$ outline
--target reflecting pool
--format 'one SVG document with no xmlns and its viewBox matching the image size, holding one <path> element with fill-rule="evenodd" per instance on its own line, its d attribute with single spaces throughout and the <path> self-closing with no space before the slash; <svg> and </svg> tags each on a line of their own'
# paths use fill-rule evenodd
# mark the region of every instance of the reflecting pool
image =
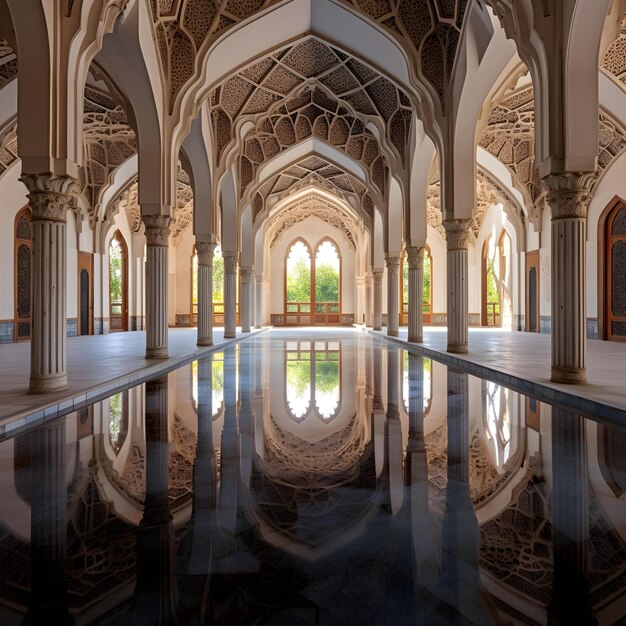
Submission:
<svg viewBox="0 0 626 626">
<path fill-rule="evenodd" d="M 626 430 L 529 397 L 485 379 L 479 379 L 357 330 L 269 331 L 96 403 L 0 441 L 0 624 L 63 624 L 614 624 L 626 621 Z"/>
</svg>

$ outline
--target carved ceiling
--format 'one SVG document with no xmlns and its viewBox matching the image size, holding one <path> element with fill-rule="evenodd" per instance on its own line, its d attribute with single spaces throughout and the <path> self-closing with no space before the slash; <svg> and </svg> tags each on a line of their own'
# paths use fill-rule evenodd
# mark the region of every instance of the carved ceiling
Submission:
<svg viewBox="0 0 626 626">
<path fill-rule="evenodd" d="M 341 0 L 344 5 L 375 22 L 397 40 L 412 59 L 418 62 L 424 76 L 444 104 L 445 88 L 449 83 L 468 0 Z M 283 0 L 176 0 L 151 0 L 154 27 L 164 73 L 170 92 L 170 109 L 182 88 L 199 70 L 199 53 L 234 26 Z"/>
<path fill-rule="evenodd" d="M 271 216 L 267 223 L 267 231 L 270 235 L 270 247 L 273 247 L 287 230 L 296 224 L 310 217 L 316 217 L 320 219 L 342 231 L 352 246 L 356 248 L 356 235 L 359 229 L 355 217 L 335 204 L 312 192 L 306 197 L 295 202 Z"/>
<path fill-rule="evenodd" d="M 233 76 L 211 93 L 210 99 L 214 126 L 217 132 L 218 162 L 226 145 L 231 141 L 236 120 L 241 117 L 252 116 L 268 113 L 271 107 L 287 98 L 308 82 L 322 87 L 365 119 L 380 119 L 387 135 L 388 144 L 394 147 L 404 168 L 407 162 L 407 151 L 412 111 L 411 104 L 405 93 L 377 72 L 354 58 L 314 38 L 311 37 L 267 57 Z"/>
<path fill-rule="evenodd" d="M 368 188 L 355 177 L 337 166 L 318 156 L 308 156 L 280 173 L 275 175 L 262 185 L 254 195 L 252 200 L 253 212 L 253 219 L 266 208 L 270 208 L 290 195 L 309 187 L 314 187 L 328 192 L 345 201 L 349 196 L 354 196 L 360 206 Z"/>
<path fill-rule="evenodd" d="M 626 13 L 624 13 L 620 26 L 619 34 L 615 41 L 611 44 L 605 53 L 602 62 L 602 66 L 616 78 L 621 82 L 623 87 L 626 88 Z"/>
<path fill-rule="evenodd" d="M 544 194 L 535 165 L 534 134 L 534 97 L 532 84 L 507 93 L 503 97 L 494 99 L 486 127 L 480 135 L 478 143 L 502 162 L 511 172 L 515 185 L 523 195 L 530 214 L 530 219 L 535 223 L 539 223 L 544 201 Z M 626 132 L 605 112 L 601 111 L 599 117 L 599 148 L 598 167 L 595 174 L 592 192 L 607 168 L 613 160 L 626 146 Z"/>
<path fill-rule="evenodd" d="M 16 55 L 6 40 L 0 37 L 0 89 L 4 87 L 4 86 L 17 76 L 18 67 Z"/>
<path fill-rule="evenodd" d="M 362 120 L 355 117 L 335 99 L 319 88 L 306 86 L 301 92 L 289 99 L 274 111 L 259 120 L 254 131 L 250 132 L 245 138 L 240 159 L 240 191 L 242 195 L 246 189 L 255 179 L 257 170 L 260 165 L 296 143 L 309 137 L 315 137 L 332 145 L 361 164 L 380 193 L 384 198 L 386 191 L 387 167 L 377 139 L 366 127 Z"/>
<path fill-rule="evenodd" d="M 17 146 L 17 120 L 13 120 L 14 121 L 0 131 L 0 176 L 5 171 L 18 159 Z"/>
</svg>

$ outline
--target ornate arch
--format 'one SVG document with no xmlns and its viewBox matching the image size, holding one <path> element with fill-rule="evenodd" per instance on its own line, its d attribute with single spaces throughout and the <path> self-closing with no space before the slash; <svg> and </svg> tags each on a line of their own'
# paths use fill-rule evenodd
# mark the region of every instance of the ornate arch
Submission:
<svg viewBox="0 0 626 626">
<path fill-rule="evenodd" d="M 32 252 L 31 213 L 30 206 L 26 205 L 17 213 L 14 223 L 14 341 L 28 341 L 31 336 L 31 274 Z"/>
</svg>

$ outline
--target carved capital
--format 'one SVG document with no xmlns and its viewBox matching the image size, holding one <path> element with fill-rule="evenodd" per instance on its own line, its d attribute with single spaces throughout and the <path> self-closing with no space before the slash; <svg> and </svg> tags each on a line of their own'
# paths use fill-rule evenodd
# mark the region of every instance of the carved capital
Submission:
<svg viewBox="0 0 626 626">
<path fill-rule="evenodd" d="M 73 208 L 73 196 L 77 183 L 75 179 L 69 176 L 58 176 L 50 174 L 24 174 L 19 178 L 28 190 L 29 203 L 32 213 L 32 220 L 54 221 L 65 223 L 67 210 Z"/>
<path fill-rule="evenodd" d="M 225 274 L 234 274 L 237 272 L 238 262 L 238 253 L 227 252 L 223 252 L 224 268 Z"/>
<path fill-rule="evenodd" d="M 389 274 L 395 274 L 399 272 L 400 257 L 392 256 L 386 256 L 385 259 L 386 266 Z"/>
<path fill-rule="evenodd" d="M 254 272 L 254 268 L 240 268 L 240 274 L 241 282 L 244 284 L 249 284 L 252 278 Z"/>
<path fill-rule="evenodd" d="M 373 271 L 373 281 L 375 285 L 379 285 L 382 284 L 384 273 L 382 270 L 377 270 Z"/>
<path fill-rule="evenodd" d="M 469 227 L 471 220 L 467 219 L 453 219 L 451 220 L 445 220 L 443 224 L 446 234 L 447 250 L 467 250 L 468 247 Z"/>
<path fill-rule="evenodd" d="M 158 247 L 167 247 L 170 233 L 170 229 L 169 228 L 171 220 L 170 216 L 164 215 L 149 215 L 141 217 L 145 225 L 145 233 L 147 241 L 147 245 Z"/>
<path fill-rule="evenodd" d="M 214 250 L 217 244 L 205 242 L 196 242 L 196 248 L 198 259 L 198 265 L 209 266 L 213 265 Z"/>
<path fill-rule="evenodd" d="M 546 190 L 546 200 L 552 212 L 552 219 L 571 218 L 586 218 L 592 182 L 594 178 L 594 173 L 563 173 L 550 175 L 541 180 Z"/>
<path fill-rule="evenodd" d="M 406 251 L 409 269 L 423 269 L 424 248 L 422 247 L 407 247 Z"/>
</svg>

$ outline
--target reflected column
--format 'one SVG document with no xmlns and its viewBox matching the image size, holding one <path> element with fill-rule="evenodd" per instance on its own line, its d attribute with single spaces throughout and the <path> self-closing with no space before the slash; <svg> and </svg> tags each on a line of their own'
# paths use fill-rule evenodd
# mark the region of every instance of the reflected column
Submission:
<svg viewBox="0 0 626 626">
<path fill-rule="evenodd" d="M 587 580 L 587 543 L 589 539 L 589 515 L 587 459 L 583 419 L 574 413 L 554 406 L 552 410 L 552 470 L 553 486 L 551 498 L 554 553 L 554 568 L 553 597 L 548 609 L 549 622 L 555 624 L 597 624 L 593 614 Z"/>
<path fill-rule="evenodd" d="M 198 291 L 198 311 L 197 334 L 197 346 L 209 346 L 213 345 L 212 324 L 213 318 L 212 314 L 213 308 L 213 260 L 215 244 L 203 242 L 197 242 L 196 247 L 198 258 L 198 275 L 197 279 Z"/>
<path fill-rule="evenodd" d="M 399 357 L 400 351 L 394 347 L 387 347 L 387 406 L 385 428 L 386 454 L 389 473 L 389 481 L 391 508 L 393 514 L 397 514 L 402 507 L 404 486 L 403 481 L 402 434 L 401 423 L 399 417 L 399 380 L 400 376 L 399 365 Z"/>
<path fill-rule="evenodd" d="M 398 336 L 399 316 L 399 268 L 400 258 L 395 256 L 386 256 L 385 260 L 387 268 L 387 336 Z"/>
<path fill-rule="evenodd" d="M 253 378 L 252 359 L 253 346 L 250 339 L 240 343 L 240 370 L 239 383 L 240 403 L 239 416 L 240 438 L 240 468 L 242 485 L 249 487 L 252 468 L 252 461 L 255 447 L 254 432 L 255 415 L 253 409 L 252 395 L 254 382 Z"/>
<path fill-rule="evenodd" d="M 423 342 L 423 263 L 424 247 L 409 247 L 406 249 L 408 262 L 408 341 L 419 343 Z"/>
<path fill-rule="evenodd" d="M 382 330 L 382 285 L 384 270 L 373 270 L 373 329 L 378 330 Z"/>
<path fill-rule="evenodd" d="M 29 434 L 31 466 L 30 474 L 31 486 L 31 590 L 28 614 L 25 623 L 34 625 L 52 623 L 56 624 L 73 623 L 68 610 L 67 582 L 65 568 L 66 559 L 67 499 L 65 452 L 65 418 L 60 418 L 35 430 Z"/>
<path fill-rule="evenodd" d="M 168 377 L 165 375 L 145 383 L 145 411 L 146 460 L 144 513 L 138 529 L 135 613 L 147 622 L 158 623 L 175 622 L 177 599 L 177 587 L 175 573 L 175 543 L 172 519 L 169 507 L 168 486 L 169 468 L 168 415 Z"/>
<path fill-rule="evenodd" d="M 229 252 L 223 251 L 224 269 L 224 338 L 236 338 L 237 308 L 237 280 L 238 252 Z"/>
<path fill-rule="evenodd" d="M 487 622 L 481 602 L 481 585 L 478 567 L 478 549 L 479 529 L 470 494 L 469 475 L 469 401 L 468 374 L 453 369 L 448 366 L 448 414 L 447 418 L 448 450 L 447 485 L 445 508 L 442 526 L 442 564 L 439 585 L 439 593 L 445 601 L 458 610 L 460 614 L 474 622 L 483 623 Z"/>
</svg>

